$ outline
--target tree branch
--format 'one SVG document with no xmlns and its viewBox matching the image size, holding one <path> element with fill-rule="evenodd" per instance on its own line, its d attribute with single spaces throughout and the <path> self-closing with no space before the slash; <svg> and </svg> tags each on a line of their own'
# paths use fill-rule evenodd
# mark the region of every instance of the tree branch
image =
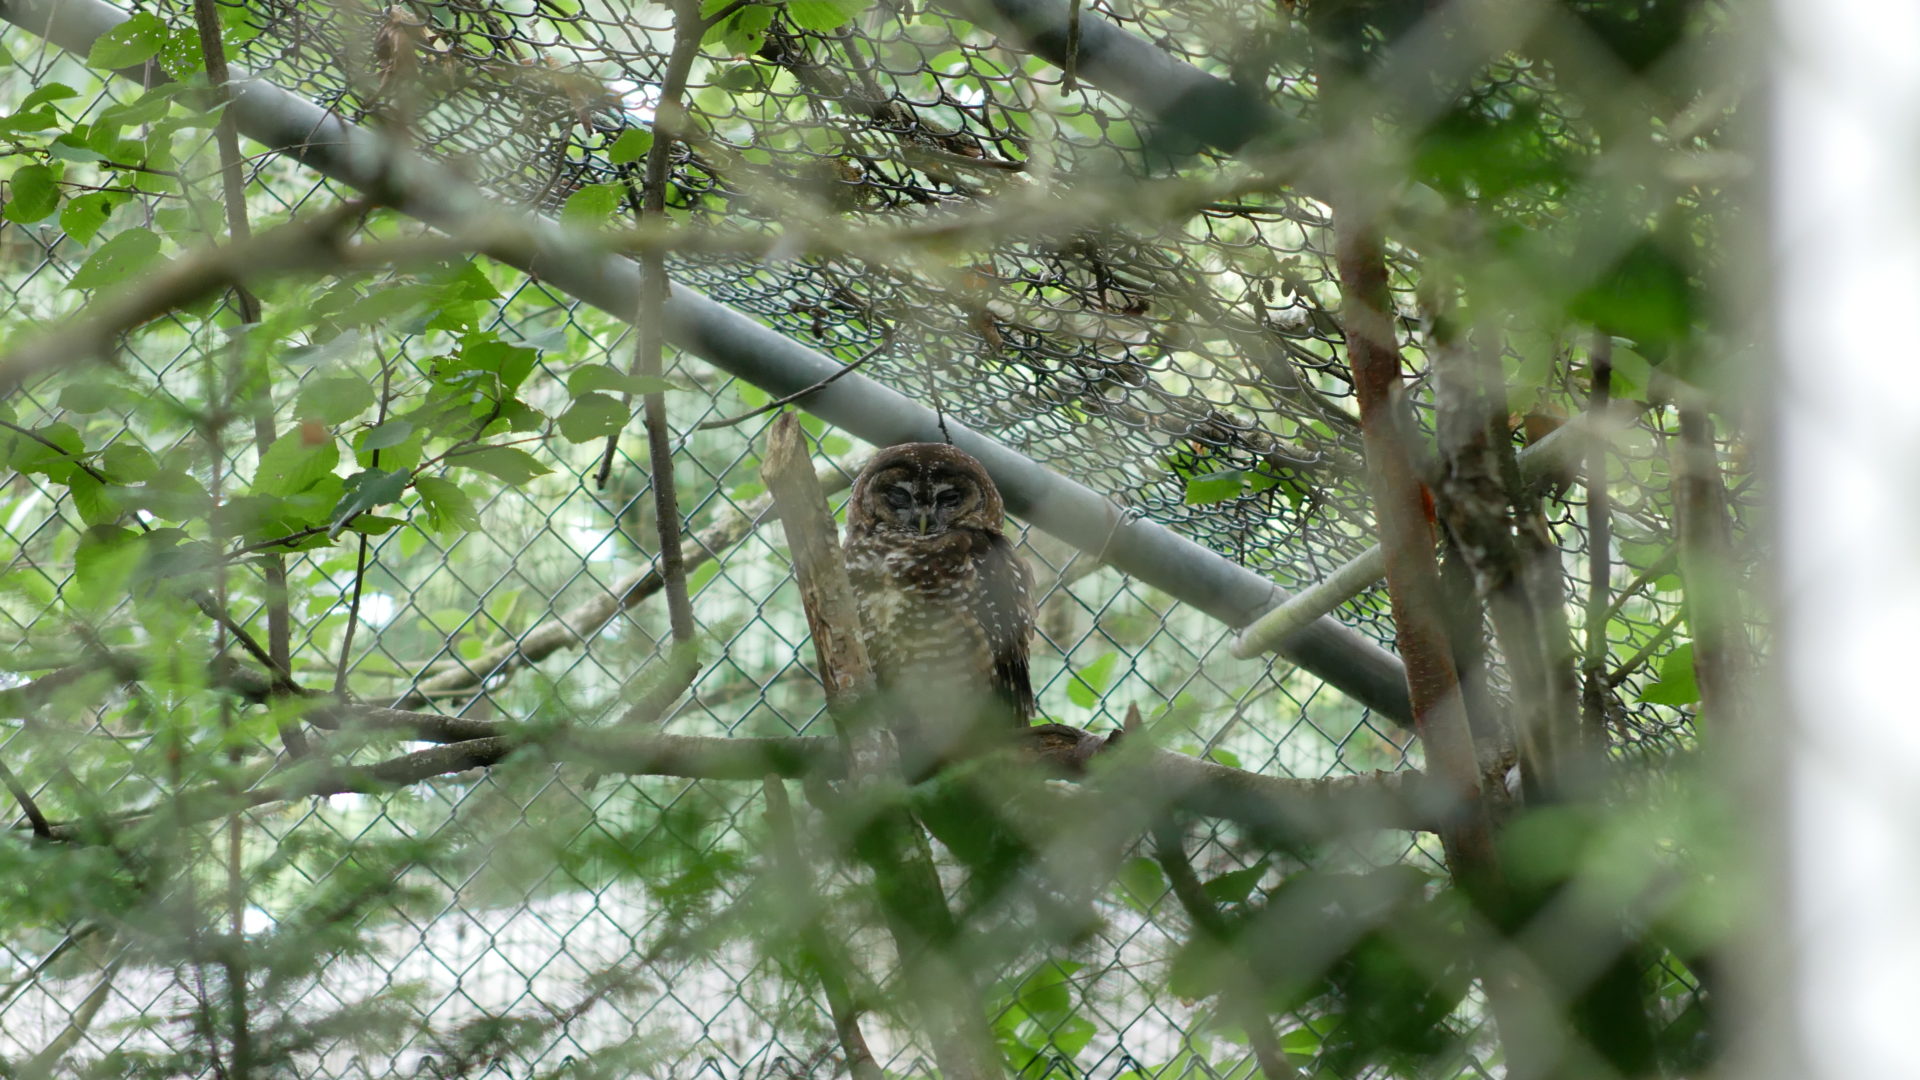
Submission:
<svg viewBox="0 0 1920 1080">
<path fill-rule="evenodd" d="M 473 661 L 453 660 L 434 665 L 394 705 L 397 709 L 417 708 L 434 700 L 464 697 L 491 679 L 507 677 L 565 648 L 581 646 L 622 612 L 633 608 L 661 591 L 664 581 L 659 565 L 635 572 L 612 586 L 609 590 L 539 624 L 525 634 L 485 652 Z M 683 566 L 689 572 L 729 550 L 770 518 L 773 507 L 772 495 L 765 495 L 720 518 L 681 545 Z M 851 481 L 843 470 L 830 466 L 821 470 L 817 478 L 824 492 L 833 493 L 844 489 Z"/>
<path fill-rule="evenodd" d="M 947 903 L 923 827 L 892 793 L 900 788 L 898 758 L 891 736 L 876 724 L 874 676 L 861 634 L 861 621 L 832 519 L 809 462 L 796 415 L 787 412 L 771 425 L 760 469 L 782 519 L 838 738 L 849 753 L 853 786 L 842 796 L 817 785 L 828 813 L 855 856 L 873 872 L 881 908 L 902 959 L 905 974 L 921 1006 L 941 1074 L 954 1080 L 986 1080 L 1002 1073 L 977 986 L 958 945 L 958 929 Z"/>
<path fill-rule="evenodd" d="M 656 518 L 660 572 L 667 598 L 672 639 L 678 649 L 691 645 L 695 632 L 680 545 L 681 525 L 663 392 L 651 389 L 642 396 Z M 654 116 L 653 141 L 645 163 L 644 218 L 663 219 L 672 148 L 685 123 L 684 97 L 687 81 L 705 29 L 698 0 L 673 0 L 674 36 Z M 634 319 L 635 351 L 629 372 L 638 378 L 659 380 L 663 370 L 665 332 L 664 310 L 669 288 L 663 251 L 652 247 L 640 254 L 641 279 L 638 309 Z M 604 490 L 616 455 L 619 432 L 610 433 L 595 482 Z M 632 393 L 623 396 L 630 404 Z"/>
<path fill-rule="evenodd" d="M 1494 853 L 1480 790 L 1480 776 L 1439 601 L 1441 595 L 1432 534 L 1413 462 L 1399 356 L 1395 341 L 1383 248 L 1366 208 L 1344 199 L 1335 205 L 1337 263 L 1343 296 L 1343 323 L 1359 401 L 1373 502 L 1385 558 L 1389 594 L 1400 654 L 1405 664 L 1416 726 L 1435 774 L 1447 782 L 1464 813 L 1443 835 L 1450 867 L 1465 880 L 1493 873 Z"/>
<path fill-rule="evenodd" d="M 1681 573 L 1687 590 L 1685 611 L 1694 642 L 1694 660 L 1704 715 L 1723 725 L 1745 718 L 1741 692 L 1750 658 L 1748 645 L 1740 628 L 1738 585 L 1727 513 L 1727 496 L 1717 460 L 1711 418 L 1699 402 L 1683 402 L 1679 407 L 1680 437 L 1674 464 Z"/>
<path fill-rule="evenodd" d="M 43 840 L 52 840 L 53 836 L 48 820 L 41 811 L 33 797 L 9 766 L 0 761 L 0 781 L 18 803 L 35 836 Z"/>
<path fill-rule="evenodd" d="M 366 211 L 368 204 L 354 200 L 243 241 L 212 247 L 175 261 L 97 299 L 59 327 L 28 341 L 0 358 L 0 394 L 11 393 L 36 376 L 85 358 L 107 354 L 121 334 L 233 284 L 302 271 L 321 272 L 361 263 L 389 264 L 401 249 L 374 244 L 349 254 L 338 241 Z M 361 257 L 376 250 L 383 255 L 375 260 Z"/>
<path fill-rule="evenodd" d="M 1231 940 L 1231 928 L 1193 870 L 1186 855 L 1180 828 L 1165 818 L 1155 825 L 1153 850 L 1172 891 L 1197 932 L 1224 948 Z M 1260 982 L 1243 956 L 1229 959 L 1238 970 L 1232 984 L 1221 991 L 1227 1011 L 1245 1030 L 1263 1075 L 1270 1080 L 1281 1080 L 1302 1075 L 1281 1050 L 1261 998 Z"/>
<path fill-rule="evenodd" d="M 822 986 L 848 1068 L 854 1080 L 885 1080 L 859 1025 L 859 1014 L 843 971 L 852 967 L 852 959 L 825 931 L 817 910 L 803 912 L 795 919 L 803 950 Z M 808 905 L 818 894 L 806 863 L 800 857 L 800 841 L 783 780 L 769 775 L 763 782 L 769 836 L 768 853 L 774 871 L 786 892 L 788 904 Z"/>
</svg>

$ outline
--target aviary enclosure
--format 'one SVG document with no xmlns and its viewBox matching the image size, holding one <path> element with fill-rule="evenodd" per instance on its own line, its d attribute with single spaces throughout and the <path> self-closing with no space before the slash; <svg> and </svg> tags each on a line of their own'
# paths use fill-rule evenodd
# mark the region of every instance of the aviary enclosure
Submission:
<svg viewBox="0 0 1920 1080">
<path fill-rule="evenodd" d="M 1728 381 L 1752 345 L 1722 318 L 1721 277 L 1746 195 L 1732 15 L 1715 2 L 1129 4 L 1110 0 L 408 0 L 400 2 L 0 0 L 3 165 L 0 633 L 7 637 L 0 743 L 12 830 L 0 845 L 0 1073 L 25 1076 L 1692 1076 L 1717 1054 L 1713 978 L 1726 925 L 1716 817 L 1688 783 L 1707 727 L 1736 713 L 1764 636 L 1745 592 L 1757 495 Z M 1033 683 L 1054 733 L 910 783 L 857 753 L 878 721 L 832 710 L 765 460 L 782 415 L 833 510 L 874 446 L 950 438 L 986 463 L 1041 590 Z"/>
</svg>

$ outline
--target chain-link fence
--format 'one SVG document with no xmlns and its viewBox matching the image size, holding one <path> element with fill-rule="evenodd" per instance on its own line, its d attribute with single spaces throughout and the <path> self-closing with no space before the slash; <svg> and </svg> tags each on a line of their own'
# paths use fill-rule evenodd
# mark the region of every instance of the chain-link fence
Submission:
<svg viewBox="0 0 1920 1080">
<path fill-rule="evenodd" d="M 737 5 L 706 37 L 687 83 L 693 123 L 672 157 L 671 217 L 752 232 L 786 229 L 797 206 L 850 232 L 923 222 L 1066 179 L 1111 173 L 1220 182 L 1220 196 L 1151 229 L 1122 220 L 940 260 L 674 254 L 672 276 L 1294 591 L 1327 576 L 1373 542 L 1359 418 L 1342 338 L 1327 208 L 1304 195 L 1233 196 L 1234 156 L 1181 144 L 1144 111 L 942 5 Z M 315 1032 L 308 1075 L 544 1075 L 617 1046 L 647 1048 L 648 1075 L 820 1075 L 840 1067 L 828 1008 L 750 942 L 699 942 L 689 904 L 712 916 L 757 902 L 728 872 L 766 827 L 753 784 L 600 775 L 576 766 L 521 764 L 445 777 L 394 796 L 343 794 L 246 812 L 246 854 L 291 868 L 245 910 L 246 933 L 271 931 L 296 890 L 326 890 L 364 870 L 356 853 L 448 842 L 452 852 L 407 872 L 384 911 L 357 917 L 366 942 L 279 989 L 291 1015 L 321 1015 L 397 996 L 423 1024 L 380 1056 L 340 1032 Z M 529 719 L 562 707 L 587 725 L 618 714 L 666 635 L 647 464 L 629 438 L 605 489 L 593 484 L 594 444 L 528 443 L 546 472 L 495 488 L 475 530 L 452 535 L 410 528 L 291 556 L 293 671 L 322 683 L 338 669 L 358 700 L 478 718 Z M 645 4 L 412 2 L 389 9 L 253 0 L 223 7 L 236 64 L 352 120 L 402 133 L 507 201 L 602 225 L 631 215 L 673 32 L 672 9 Z M 1232 657 L 1233 630 L 1035 530 L 1019 542 L 1042 587 L 1033 679 L 1045 717 L 1105 731 L 1137 706 L 1167 747 L 1267 775 L 1314 778 L 1418 765 L 1412 734 L 1283 659 Z M 768 520 L 756 457 L 770 415 L 714 426 L 768 403 L 768 394 L 676 354 L 667 402 L 705 665 L 663 729 L 734 737 L 827 732 L 820 685 L 778 525 Z M 1009 957 L 993 1000 L 1005 1044 L 1031 1048 L 1034 1075 L 1247 1075 L 1252 1051 L 1163 973 L 1186 917 L 1160 884 L 1124 876 L 1068 950 Z M 539 352 L 525 400 L 558 415 L 578 369 L 627 363 L 629 326 L 511 268 L 481 260 L 431 271 L 325 282 L 305 299 L 335 321 L 338 336 L 290 349 L 276 365 L 272 424 L 298 426 L 315 385 L 339 375 L 396 388 L 425 381 L 456 322 Z M 1659 752 L 1685 737 L 1667 475 L 1674 416 L 1654 406 L 1615 441 L 1617 566 L 1605 633 L 1615 742 Z M 206 995 L 187 968 L 147 965 L 108 928 L 51 928 L 5 944 L 0 1053 L 23 1061 L 69 1030 L 76 1061 L 149 1052 L 183 1036 L 165 1025 Z M 53 379 L 25 387 L 10 404 L 23 425 L 55 424 L 163 459 L 201 444 L 122 405 L 123 393 L 194 408 L 234 312 L 225 300 L 129 334 L 104 389 Z M 1286 123 L 1317 122 L 1307 43 L 1224 2 L 1152 7 L 1097 1 L 1075 6 L 1197 69 L 1261 88 Z M 17 473 L 5 488 L 4 632 L 25 652 L 61 653 L 67 587 L 87 515 L 65 488 Z M 138 124 L 138 86 L 107 78 L 20 27 L 7 27 L 0 97 L 15 112 L 50 107 L 59 125 Z M 50 220 L 0 226 L 7 323 L 42 324 L 76 308 L 85 244 Z M 1530 373 L 1513 407 L 1517 439 L 1534 440 L 1580 408 L 1584 342 L 1514 336 L 1508 370 Z M 1598 147 L 1593 118 L 1567 112 L 1554 72 L 1515 61 L 1483 73 L 1465 96 L 1488 124 L 1523 110 L 1571 147 Z M 248 204 L 262 221 L 348 197 L 281 155 L 246 160 Z M 1431 328 L 1416 250 L 1389 251 L 1404 354 L 1422 401 Z M 1583 486 L 1566 478 L 1546 505 L 1575 611 L 1585 611 Z M 1207 829 L 1194 862 L 1204 879 L 1254 867 L 1249 889 L 1288 870 L 1225 827 Z M 1315 857 L 1364 867 L 1437 858 L 1431 842 L 1389 832 Z M 153 783 L 108 759 L 87 759 L 80 781 L 113 804 L 139 805 Z M 135 214 L 161 229 L 207 209 L 191 194 L 116 202 L 108 234 Z M 511 1053 L 465 1061 L 459 1033 L 504 1016 L 530 1025 Z M 1394 637 L 1382 586 L 1342 603 L 1335 617 L 1386 646 Z M 1460 1004 L 1454 1075 L 1486 1075 L 1480 1001 Z M 867 1032 L 889 1074 L 932 1068 L 912 1031 Z M 809 420 L 815 459 L 851 476 L 869 448 Z M 459 310 L 420 310 L 406 290 L 460 275 L 470 285 Z M 68 176 L 137 189 L 139 172 L 75 153 Z M 121 702 L 98 710 L 91 735 L 132 739 L 138 728 Z M 1617 394 L 1646 398 L 1647 365 L 1620 349 Z M 264 626 L 266 592 L 236 584 L 233 619 Z M 191 134 L 179 168 L 209 171 L 211 134 Z M 1286 1048 L 1310 1055 L 1322 1030 L 1298 1014 Z M 144 8 L 186 34 L 192 6 L 169 0 Z M 220 445 L 228 471 L 249 472 L 254 445 Z M 245 742 L 245 756 L 284 755 L 270 728 Z M 1552 192 L 1513 191 L 1551 224 Z"/>
</svg>

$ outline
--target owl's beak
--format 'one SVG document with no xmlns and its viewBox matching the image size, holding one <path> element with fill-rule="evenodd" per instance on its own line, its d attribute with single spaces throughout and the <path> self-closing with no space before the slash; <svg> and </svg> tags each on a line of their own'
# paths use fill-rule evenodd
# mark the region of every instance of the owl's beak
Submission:
<svg viewBox="0 0 1920 1080">
<path fill-rule="evenodd" d="M 919 533 L 922 537 L 928 534 L 929 522 L 930 516 L 927 509 L 922 508 L 918 516 Z"/>
</svg>

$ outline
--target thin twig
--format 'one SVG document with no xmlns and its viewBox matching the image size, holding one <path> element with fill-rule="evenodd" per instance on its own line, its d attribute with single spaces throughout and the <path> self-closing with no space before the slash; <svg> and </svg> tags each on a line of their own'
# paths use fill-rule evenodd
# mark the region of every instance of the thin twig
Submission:
<svg viewBox="0 0 1920 1080">
<path fill-rule="evenodd" d="M 214 108 L 219 110 L 215 133 L 230 243 L 243 242 L 251 237 L 246 198 L 246 182 L 239 145 L 237 123 L 229 106 L 231 99 L 230 79 L 216 0 L 194 0 L 194 18 Z M 285 560 L 277 554 L 263 560 L 269 651 L 279 669 L 291 670 L 291 616 Z M 266 384 L 253 404 L 255 440 L 262 453 L 276 440 L 271 388 Z M 261 302 L 245 281 L 235 280 L 230 287 L 245 325 L 257 325 L 262 319 Z M 282 724 L 278 733 L 288 753 L 296 758 L 308 752 L 305 734 L 298 724 Z M 235 336 L 230 346 L 236 359 L 244 355 L 246 337 Z M 245 1076 L 245 1055 L 236 1061 L 236 1070 Z M 236 1045 L 243 1045 L 246 1040 L 237 1038 Z"/>
<path fill-rule="evenodd" d="M 632 573 L 573 608 L 546 618 L 532 629 L 488 650 L 473 661 L 453 660 L 435 664 L 416 679 L 414 687 L 394 703 L 396 708 L 414 708 L 435 697 L 471 695 L 482 684 L 539 662 L 561 649 L 582 645 L 623 611 L 630 609 L 659 593 L 664 583 L 657 564 Z M 683 563 L 689 572 L 725 553 L 770 518 L 774 501 L 766 494 L 687 538 L 683 545 Z M 824 491 L 833 492 L 844 489 L 850 481 L 844 470 L 828 465 L 818 477 Z"/>
<path fill-rule="evenodd" d="M 1654 655 L 1663 644 L 1673 637 L 1684 618 L 1684 613 L 1676 611 L 1647 642 L 1606 677 L 1606 683 L 1609 688 L 1617 687 Z"/>
<path fill-rule="evenodd" d="M 1224 947 L 1231 939 L 1231 927 L 1196 875 L 1186 855 L 1180 829 L 1171 819 L 1163 817 L 1154 827 L 1154 855 L 1168 881 L 1170 889 L 1199 933 Z M 1254 971 L 1239 953 L 1228 951 L 1223 962 L 1236 963 L 1243 978 L 1222 990 L 1223 1004 L 1229 1014 L 1244 1029 L 1263 1075 L 1271 1080 L 1302 1075 L 1282 1051 L 1261 1001 Z"/>
<path fill-rule="evenodd" d="M 217 597 L 202 590 L 196 590 L 189 594 L 198 607 L 223 630 L 232 635 L 239 644 L 271 673 L 277 689 L 296 693 L 300 692 L 290 671 L 282 666 L 245 628 L 231 618 Z M 215 651 L 224 651 L 224 644 Z"/>
<path fill-rule="evenodd" d="M 32 795 L 9 766 L 0 761 L 0 780 L 19 804 L 36 837 L 43 840 L 49 840 L 53 838 L 49 822 L 39 808 Z"/>
<path fill-rule="evenodd" d="M 830 385 L 842 377 L 855 371 L 890 347 L 891 342 L 881 344 L 829 375 L 806 387 L 749 411 L 732 417 L 704 422 L 693 429 L 699 431 L 728 428 L 794 403 Z"/>
<path fill-rule="evenodd" d="M 659 537 L 658 556 L 667 599 L 672 641 L 683 649 L 694 640 L 695 630 L 680 543 L 681 525 L 664 393 L 656 390 L 643 394 L 642 409 Z M 672 147 L 686 122 L 683 94 L 707 24 L 699 18 L 700 4 L 694 0 L 680 0 L 674 6 L 675 35 L 654 117 L 654 140 L 648 152 L 643 198 L 647 218 L 663 219 Z M 669 287 L 663 250 L 651 249 L 641 254 L 640 298 L 635 318 L 635 354 L 629 370 L 638 377 L 658 379 L 663 371 L 665 336 L 664 313 Z M 604 490 L 616 454 L 619 433 L 610 433 L 595 481 Z"/>
<path fill-rule="evenodd" d="M 347 692 L 347 679 L 352 647 L 355 639 L 361 605 L 369 543 L 366 533 L 360 533 L 354 578 L 347 623 L 343 636 L 343 642 L 336 666 L 334 689 L 335 697 L 344 697 Z M 391 358 L 383 353 L 381 360 L 381 388 L 377 411 L 377 424 L 385 424 L 391 401 Z M 370 454 L 369 469 L 378 469 L 381 451 L 375 449 Z"/>
</svg>

